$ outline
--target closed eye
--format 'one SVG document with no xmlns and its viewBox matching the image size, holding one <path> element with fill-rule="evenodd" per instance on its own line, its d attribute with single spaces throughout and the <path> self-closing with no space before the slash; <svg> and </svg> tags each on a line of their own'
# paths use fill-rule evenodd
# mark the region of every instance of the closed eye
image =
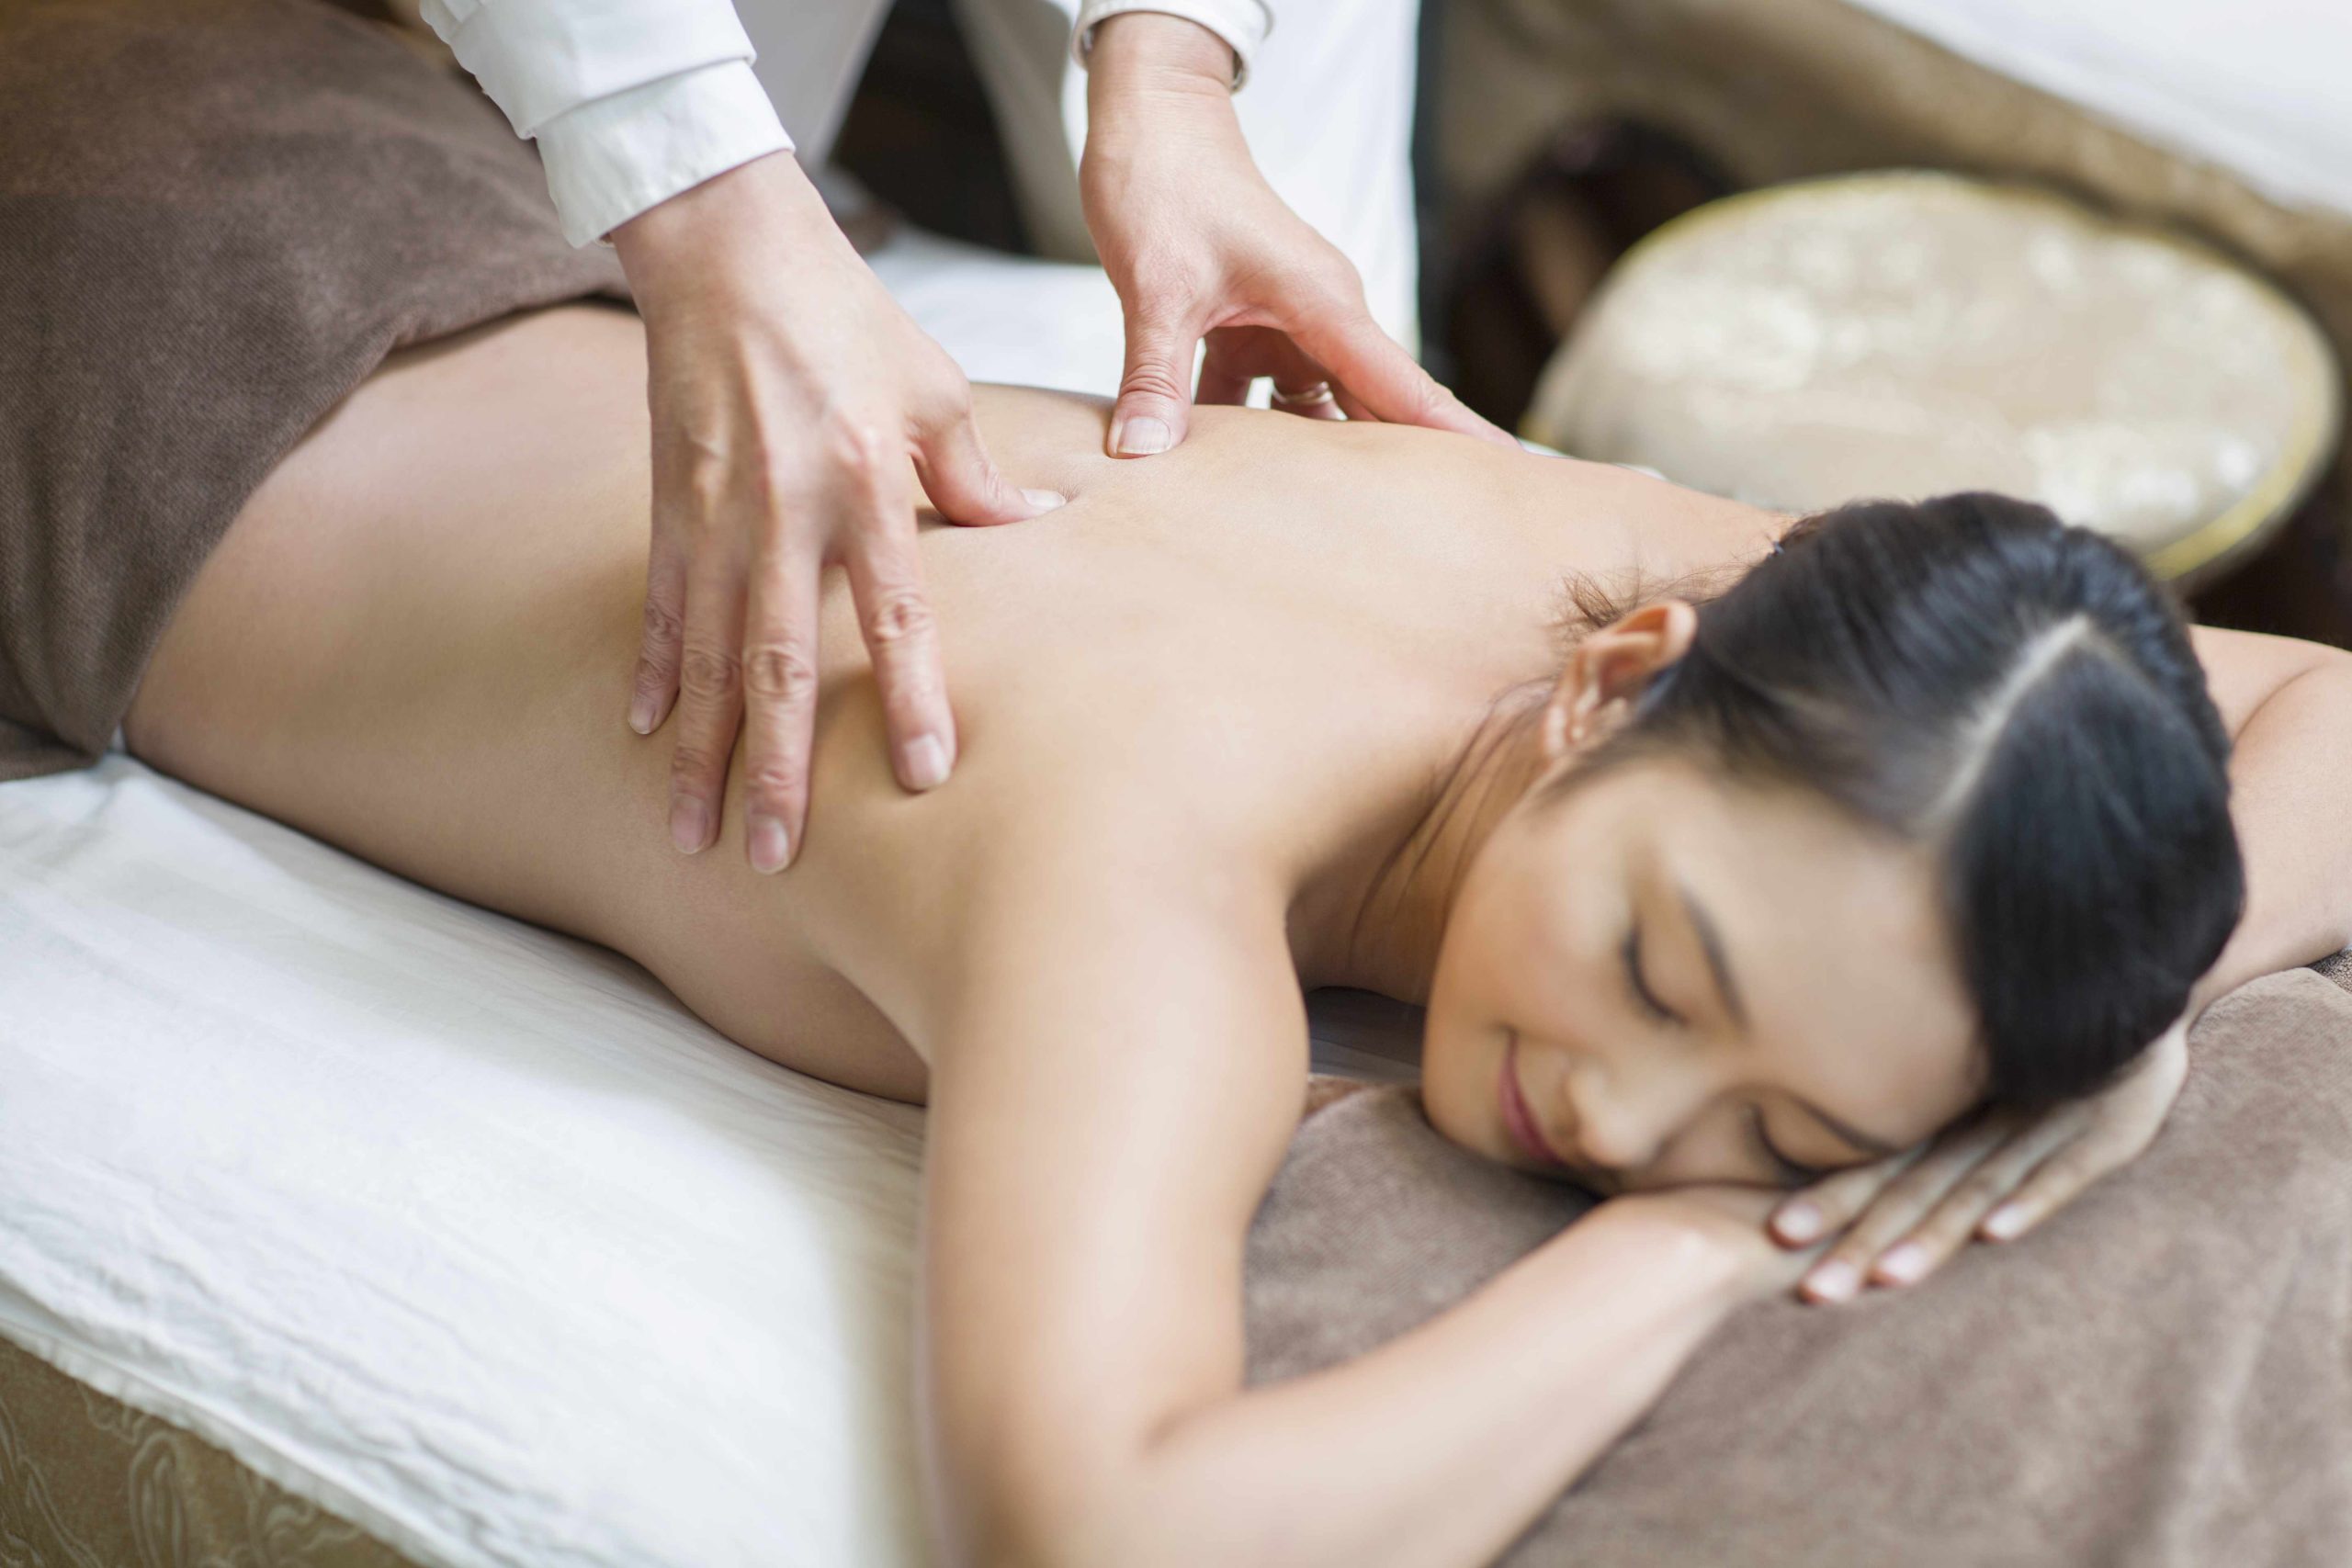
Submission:
<svg viewBox="0 0 2352 1568">
<path fill-rule="evenodd" d="M 1683 1021 L 1681 1017 L 1661 1001 L 1646 979 L 1641 961 L 1641 929 L 1638 924 L 1629 925 L 1621 947 L 1621 953 L 1629 989 L 1641 1010 L 1661 1023 L 1679 1026 Z"/>
<path fill-rule="evenodd" d="M 1761 1107 L 1751 1102 L 1747 1107 L 1747 1118 L 1753 1142 L 1757 1149 L 1774 1168 L 1781 1179 L 1794 1185 L 1806 1185 L 1828 1173 L 1823 1168 L 1805 1165 L 1786 1156 L 1771 1143 Z"/>
</svg>

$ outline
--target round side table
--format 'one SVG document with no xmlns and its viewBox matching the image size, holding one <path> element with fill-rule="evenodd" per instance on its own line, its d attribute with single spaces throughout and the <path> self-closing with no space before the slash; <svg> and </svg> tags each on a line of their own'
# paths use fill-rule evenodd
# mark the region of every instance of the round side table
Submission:
<svg viewBox="0 0 2352 1568">
<path fill-rule="evenodd" d="M 1652 468 L 1678 482 L 1784 512 L 1809 512 L 1862 497 L 1911 497 L 1980 488 L 2031 499 L 2124 542 L 2184 591 L 2209 583 L 2259 548 L 2324 471 L 2342 423 L 2341 372 L 2324 336 L 2298 305 L 2257 274 L 2185 237 L 2111 220 L 2048 191 L 1909 170 L 1774 186 L 1705 205 L 1657 229 L 1621 259 L 1544 373 L 1521 434 L 1578 457 Z"/>
</svg>

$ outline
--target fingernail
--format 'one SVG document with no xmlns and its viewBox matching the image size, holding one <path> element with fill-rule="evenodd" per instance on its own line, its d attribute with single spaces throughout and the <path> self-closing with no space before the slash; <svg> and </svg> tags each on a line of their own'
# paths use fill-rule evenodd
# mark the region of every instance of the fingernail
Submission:
<svg viewBox="0 0 2352 1568">
<path fill-rule="evenodd" d="M 911 787 L 917 790 L 930 790 L 946 781 L 950 769 L 946 749 L 939 738 L 933 735 L 924 735 L 908 746 L 906 756 L 906 773 Z"/>
<path fill-rule="evenodd" d="M 781 869 L 788 858 L 789 838 L 782 823 L 774 818 L 755 815 L 748 818 L 748 840 L 750 860 L 755 871 L 764 874 L 772 874 Z"/>
<path fill-rule="evenodd" d="M 1155 455 L 1170 449 L 1174 444 L 1172 429 L 1165 421 L 1150 416 L 1140 416 L 1125 421 L 1114 434 L 1114 452 L 1125 456 Z"/>
<path fill-rule="evenodd" d="M 680 796 L 673 803 L 671 819 L 671 829 L 673 844 L 680 852 L 693 854 L 704 847 L 708 829 L 708 813 L 700 800 L 691 796 Z"/>
<path fill-rule="evenodd" d="M 628 715 L 628 723 L 631 728 L 640 735 L 650 734 L 655 726 L 655 704 L 650 695 L 639 694 L 632 698 Z"/>
<path fill-rule="evenodd" d="M 2022 1207 L 2005 1206 L 1995 1211 L 1984 1220 L 1980 1228 L 1984 1235 L 1996 1240 L 2012 1240 L 2026 1228 L 2028 1217 Z"/>
<path fill-rule="evenodd" d="M 1060 492 L 1045 489 L 1023 489 L 1021 493 L 1025 501 L 1040 513 L 1058 508 L 1066 504 L 1068 498 Z"/>
<path fill-rule="evenodd" d="M 1805 1279 L 1805 1288 L 1817 1301 L 1842 1302 L 1853 1294 L 1860 1282 L 1859 1273 L 1851 1264 L 1841 1260 L 1833 1260 L 1816 1269 Z"/>
<path fill-rule="evenodd" d="M 1910 1284 L 1923 1277 L 1927 1270 L 1928 1261 L 1925 1249 L 1912 1243 L 1904 1243 L 1891 1249 L 1877 1261 L 1874 1271 L 1883 1280 L 1898 1284 Z"/>
<path fill-rule="evenodd" d="M 1796 1202 L 1783 1209 L 1775 1216 L 1774 1224 L 1780 1235 L 1792 1242 L 1804 1243 L 1813 1241 L 1821 1233 L 1823 1219 L 1819 1210 L 1809 1202 Z"/>
</svg>

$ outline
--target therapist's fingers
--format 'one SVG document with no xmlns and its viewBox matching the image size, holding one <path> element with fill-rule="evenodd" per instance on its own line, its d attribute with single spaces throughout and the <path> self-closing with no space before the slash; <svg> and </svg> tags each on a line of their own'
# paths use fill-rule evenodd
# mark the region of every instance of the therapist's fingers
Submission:
<svg viewBox="0 0 2352 1568">
<path fill-rule="evenodd" d="M 1286 336 L 1279 339 L 1271 373 L 1272 383 L 1272 408 L 1298 416 L 1325 421 L 1340 421 L 1346 417 L 1338 400 L 1336 384 L 1328 369 L 1297 348 Z"/>
<path fill-rule="evenodd" d="M 955 727 L 945 691 L 936 619 L 924 589 L 910 509 L 902 479 L 878 475 L 858 503 L 875 522 L 860 531 L 845 558 L 853 596 L 883 707 L 894 772 L 901 786 L 911 791 L 930 790 L 947 781 L 956 755 Z"/>
<path fill-rule="evenodd" d="M 773 874 L 789 863 L 803 840 L 808 812 L 809 767 L 819 684 L 819 607 L 823 561 L 817 549 L 775 535 L 752 570 L 742 641 L 744 800 L 746 856 L 755 871 Z"/>
<path fill-rule="evenodd" d="M 1229 333 L 1221 331 L 1208 333 L 1194 397 L 1194 401 L 1202 405 L 1239 406 L 1246 404 L 1254 379 L 1262 373 L 1245 354 L 1237 349 Z"/>
<path fill-rule="evenodd" d="M 744 567 L 741 554 L 720 536 L 704 536 L 687 566 L 687 589 L 671 774 L 670 829 L 674 848 L 691 855 L 707 846 L 718 830 L 727 769 L 741 718 L 742 694 L 742 631 L 744 616 Z"/>
<path fill-rule="evenodd" d="M 628 711 L 628 725 L 640 736 L 659 728 L 678 692 L 684 636 L 686 579 L 685 562 L 673 529 L 657 523 L 651 534 L 639 655 L 634 676 Z"/>
<path fill-rule="evenodd" d="M 1352 421 L 1373 420 L 1376 417 L 1362 401 L 1348 391 L 1344 385 L 1335 383 L 1333 387 L 1334 400 L 1338 403 L 1346 418 Z"/>
<path fill-rule="evenodd" d="M 1107 440 L 1107 452 L 1114 457 L 1144 457 L 1170 450 L 1187 434 L 1193 355 L 1201 334 L 1197 324 L 1172 306 L 1148 297 L 1125 309 L 1125 360 Z"/>
<path fill-rule="evenodd" d="M 1517 444 L 1510 435 L 1467 408 L 1382 330 L 1359 300 L 1325 307 L 1295 322 L 1291 333 L 1302 352 L 1327 368 L 1354 405 L 1377 421 L 1452 431 L 1517 449 Z"/>
<path fill-rule="evenodd" d="M 1010 484 L 989 454 L 978 426 L 971 390 L 962 373 L 948 361 L 926 400 L 932 406 L 929 417 L 916 423 L 914 458 L 928 494 L 944 520 L 963 525 L 989 525 L 1027 520 L 1061 506 L 1067 498 L 1049 489 L 1021 489 Z M 903 457 L 876 445 L 855 453 L 855 461 L 841 465 L 854 493 L 858 477 L 888 466 L 894 479 L 902 470 Z M 900 517 L 896 510 L 887 514 L 865 513 L 865 525 L 893 534 L 900 530 Z"/>
<path fill-rule="evenodd" d="M 1207 336 L 1197 401 L 1204 403 L 1242 403 L 1256 378 L 1269 378 L 1274 386 L 1271 405 L 1275 410 L 1314 419 L 1337 421 L 1344 417 L 1330 373 L 1278 330 L 1260 325 L 1214 329 Z"/>
</svg>

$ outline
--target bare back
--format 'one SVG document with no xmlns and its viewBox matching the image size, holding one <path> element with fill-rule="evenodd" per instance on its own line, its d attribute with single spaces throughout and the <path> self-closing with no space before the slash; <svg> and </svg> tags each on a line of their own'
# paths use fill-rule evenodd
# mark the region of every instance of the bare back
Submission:
<svg viewBox="0 0 2352 1568">
<path fill-rule="evenodd" d="M 155 658 L 126 727 L 133 750 L 165 769 L 434 886 L 616 947 L 644 963 L 719 1030 L 785 1064 L 863 1089 L 921 1100 L 929 1073 L 934 977 L 949 972 L 973 901 L 1041 840 L 1090 835 L 1108 876 L 1216 875 L 1279 904 L 1316 863 L 1405 812 L 1498 691 L 1552 671 L 1564 571 L 1678 573 L 1753 555 L 1766 537 L 1761 514 L 1614 469 L 1517 455 L 1430 433 L 1204 409 L 1182 449 L 1140 462 L 1102 457 L 1104 408 L 1083 400 L 1001 388 L 979 391 L 983 435 L 1012 482 L 1061 490 L 1070 504 L 1040 521 L 980 531 L 926 525 L 922 548 L 962 741 L 952 785 L 910 797 L 889 777 L 870 673 L 842 582 L 829 584 L 808 842 L 790 872 L 765 879 L 745 865 L 737 780 L 718 843 L 687 860 L 663 833 L 670 737 L 638 738 L 622 722 L 644 588 L 649 491 L 641 325 L 620 311 L 576 306 L 519 318 L 391 361 L 298 446 L 258 491 L 190 592 Z"/>
</svg>

